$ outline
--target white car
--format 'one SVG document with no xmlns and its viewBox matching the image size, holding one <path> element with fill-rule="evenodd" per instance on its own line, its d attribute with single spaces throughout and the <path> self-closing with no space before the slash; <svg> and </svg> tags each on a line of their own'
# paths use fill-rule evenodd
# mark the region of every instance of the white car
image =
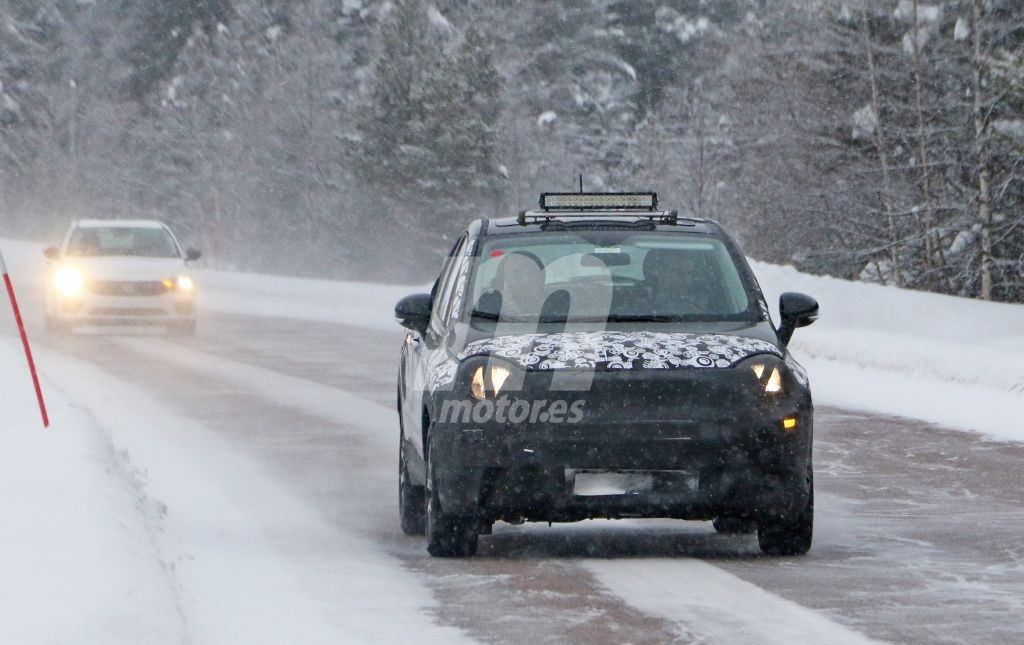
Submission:
<svg viewBox="0 0 1024 645">
<path fill-rule="evenodd" d="M 159 325 L 179 334 L 194 335 L 196 327 L 196 286 L 189 264 L 202 255 L 193 249 L 184 253 L 169 228 L 159 221 L 139 220 L 80 220 L 72 224 L 60 248 L 48 248 L 44 252 L 51 265 L 47 282 L 46 311 L 47 328 L 56 332 L 68 331 L 79 325 Z"/>
</svg>

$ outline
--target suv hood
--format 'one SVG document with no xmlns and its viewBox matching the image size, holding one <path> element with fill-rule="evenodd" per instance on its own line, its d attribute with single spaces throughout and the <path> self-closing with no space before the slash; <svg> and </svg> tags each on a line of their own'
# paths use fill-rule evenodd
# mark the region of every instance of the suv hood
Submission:
<svg viewBox="0 0 1024 645">
<path fill-rule="evenodd" d="M 182 258 L 127 257 L 86 257 L 66 258 L 64 264 L 80 269 L 87 279 L 106 281 L 158 281 L 190 272 Z"/>
<path fill-rule="evenodd" d="M 520 334 L 488 338 L 469 343 L 457 356 L 460 361 L 472 356 L 491 355 L 507 359 L 530 371 L 569 369 L 632 369 L 727 368 L 752 355 L 761 354 L 784 355 L 775 344 L 764 340 L 740 335 L 716 333 L 628 331 L 586 331 L 576 332 Z"/>
</svg>

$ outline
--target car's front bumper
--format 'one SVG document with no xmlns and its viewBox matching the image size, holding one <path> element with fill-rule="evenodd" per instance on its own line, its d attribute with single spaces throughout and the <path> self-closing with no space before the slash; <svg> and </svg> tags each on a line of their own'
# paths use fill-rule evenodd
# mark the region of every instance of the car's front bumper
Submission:
<svg viewBox="0 0 1024 645">
<path fill-rule="evenodd" d="M 64 325 L 164 325 L 184 323 L 194 320 L 196 314 L 195 299 L 192 294 L 170 292 L 154 296 L 113 296 L 88 293 L 72 297 L 53 296 L 51 307 L 51 315 L 54 320 Z"/>
<path fill-rule="evenodd" d="M 431 425 L 431 457 L 442 508 L 449 512 L 500 519 L 524 519 L 534 521 L 570 521 L 594 517 L 667 517 L 704 520 L 719 516 L 759 518 L 785 516 L 804 507 L 807 497 L 814 415 L 807 390 L 793 392 L 784 399 L 771 401 L 736 387 L 726 369 L 717 373 L 598 375 L 590 392 L 548 392 L 545 397 L 583 400 L 591 410 L 577 423 L 505 423 L 444 418 Z M 574 489 L 574 474 L 580 471 L 654 473 L 650 490 L 610 495 L 578 495 Z M 783 428 L 784 418 L 796 420 L 795 428 Z"/>
</svg>

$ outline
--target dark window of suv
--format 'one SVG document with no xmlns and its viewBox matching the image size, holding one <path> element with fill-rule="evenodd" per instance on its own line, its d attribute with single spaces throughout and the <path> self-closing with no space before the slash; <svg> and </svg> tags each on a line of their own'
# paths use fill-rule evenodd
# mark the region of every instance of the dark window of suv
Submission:
<svg viewBox="0 0 1024 645">
<path fill-rule="evenodd" d="M 708 235 L 603 230 L 487 237 L 474 277 L 471 298 L 476 310 L 484 316 L 499 314 L 502 320 L 519 321 L 579 322 L 628 320 L 683 321 L 756 321 L 756 300 L 724 241 Z"/>
</svg>

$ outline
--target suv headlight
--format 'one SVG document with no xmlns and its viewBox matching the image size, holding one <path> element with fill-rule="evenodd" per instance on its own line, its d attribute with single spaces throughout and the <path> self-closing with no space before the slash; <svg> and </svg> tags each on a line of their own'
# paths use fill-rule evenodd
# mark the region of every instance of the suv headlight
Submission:
<svg viewBox="0 0 1024 645">
<path fill-rule="evenodd" d="M 746 370 L 750 370 L 753 374 L 759 387 L 759 391 L 774 398 L 786 394 L 786 368 L 784 362 L 775 356 L 765 354 L 752 357 L 740 363 L 737 367 Z"/>
<path fill-rule="evenodd" d="M 512 366 L 493 359 L 489 359 L 470 366 L 471 372 L 469 387 L 471 396 L 479 401 L 491 397 L 497 397 L 506 385 L 511 386 L 510 380 L 513 375 L 513 370 Z"/>
</svg>

